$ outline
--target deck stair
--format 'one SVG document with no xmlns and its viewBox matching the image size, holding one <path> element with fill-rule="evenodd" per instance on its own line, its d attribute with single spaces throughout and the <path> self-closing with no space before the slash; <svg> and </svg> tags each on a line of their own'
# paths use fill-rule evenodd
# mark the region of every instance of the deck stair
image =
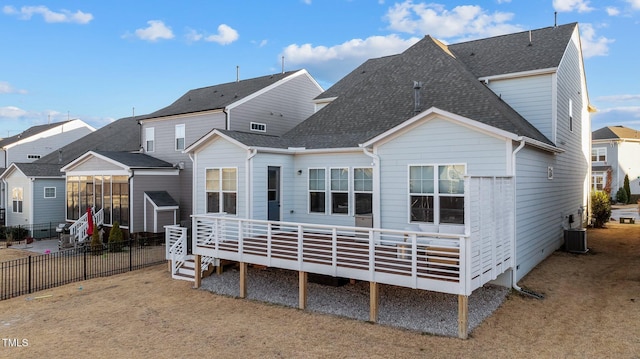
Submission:
<svg viewBox="0 0 640 359">
<path fill-rule="evenodd" d="M 172 262 L 172 278 L 177 279 L 191 281 L 195 281 L 195 256 L 191 255 L 187 255 L 184 259 L 179 265 L 173 266 Z M 214 258 L 210 257 L 202 257 L 201 262 L 201 277 L 205 277 L 211 274 L 214 270 L 215 266 L 214 267 L 215 262 Z"/>
</svg>

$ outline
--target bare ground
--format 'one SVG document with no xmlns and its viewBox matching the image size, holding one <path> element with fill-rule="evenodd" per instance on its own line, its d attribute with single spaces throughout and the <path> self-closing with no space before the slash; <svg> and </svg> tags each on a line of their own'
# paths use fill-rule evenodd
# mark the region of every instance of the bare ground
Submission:
<svg viewBox="0 0 640 359">
<path fill-rule="evenodd" d="M 531 272 L 519 285 L 545 295 L 545 299 L 539 300 L 512 293 L 495 313 L 471 333 L 469 340 L 440 337 L 349 319 L 223 296 L 191 288 L 192 283 L 170 279 L 166 264 L 121 275 L 80 282 L 0 302 L 0 357 L 14 358 L 123 357 L 149 358 L 210 357 L 323 358 L 511 358 L 515 357 L 568 358 L 640 358 L 640 225 L 610 223 L 607 229 L 588 229 L 588 254 L 556 252 Z M 13 249 L 1 249 L 0 260 L 24 256 L 24 252 Z"/>
</svg>

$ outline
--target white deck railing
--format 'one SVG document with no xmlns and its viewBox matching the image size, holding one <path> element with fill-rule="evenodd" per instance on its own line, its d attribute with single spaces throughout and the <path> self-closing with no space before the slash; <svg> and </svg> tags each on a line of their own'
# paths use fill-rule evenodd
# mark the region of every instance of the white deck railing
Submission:
<svg viewBox="0 0 640 359">
<path fill-rule="evenodd" d="M 69 227 L 69 232 L 73 241 L 76 243 L 82 243 L 88 237 L 87 233 L 88 227 L 88 217 L 86 211 L 80 218 Z M 104 224 L 104 213 L 102 208 L 96 213 L 94 208 L 92 208 L 92 215 L 93 219 L 94 227 Z"/>
</svg>

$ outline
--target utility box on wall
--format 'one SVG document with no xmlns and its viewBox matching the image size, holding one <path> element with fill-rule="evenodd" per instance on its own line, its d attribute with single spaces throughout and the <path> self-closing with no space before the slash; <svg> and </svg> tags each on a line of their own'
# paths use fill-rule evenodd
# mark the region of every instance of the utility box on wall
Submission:
<svg viewBox="0 0 640 359">
<path fill-rule="evenodd" d="M 564 247 L 566 251 L 574 253 L 584 253 L 588 252 L 586 234 L 586 229 L 580 228 L 570 229 L 564 231 Z"/>
</svg>

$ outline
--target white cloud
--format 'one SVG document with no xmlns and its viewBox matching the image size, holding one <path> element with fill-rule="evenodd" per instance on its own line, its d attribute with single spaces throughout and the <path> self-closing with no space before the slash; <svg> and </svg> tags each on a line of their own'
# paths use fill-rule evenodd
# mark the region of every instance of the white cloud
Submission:
<svg viewBox="0 0 640 359">
<path fill-rule="evenodd" d="M 510 0 L 497 0 L 497 2 L 498 4 L 509 3 L 512 1 Z"/>
<path fill-rule="evenodd" d="M 589 0 L 553 0 L 553 6 L 556 11 L 563 12 L 571 12 L 576 11 L 580 13 L 592 11 L 594 9 L 589 6 Z"/>
<path fill-rule="evenodd" d="M 200 41 L 203 37 L 203 35 L 199 33 L 195 30 L 191 29 L 190 28 L 185 36 L 188 42 L 195 42 Z"/>
<path fill-rule="evenodd" d="M 620 14 L 620 10 L 618 8 L 612 7 L 606 7 L 606 11 L 609 16 L 616 16 Z"/>
<path fill-rule="evenodd" d="M 609 44 L 613 43 L 615 40 L 607 38 L 603 36 L 596 36 L 595 30 L 591 24 L 587 23 L 580 24 L 581 40 L 583 55 L 586 58 L 597 56 L 604 56 L 608 55 L 609 48 Z"/>
<path fill-rule="evenodd" d="M 143 40 L 154 42 L 163 39 L 171 39 L 175 37 L 170 27 L 166 26 L 162 21 L 158 20 L 151 20 L 146 23 L 149 25 L 147 28 L 143 28 L 135 30 L 135 35 L 139 38 Z"/>
<path fill-rule="evenodd" d="M 205 38 L 205 41 L 211 42 L 215 42 L 221 45 L 226 45 L 231 43 L 235 41 L 239 38 L 238 32 L 236 30 L 225 24 L 218 25 L 218 34 L 210 35 Z"/>
<path fill-rule="evenodd" d="M 308 69 L 314 76 L 323 81 L 333 82 L 345 75 L 355 67 L 370 58 L 375 58 L 393 54 L 398 54 L 417 42 L 419 38 L 402 39 L 395 35 L 375 36 L 364 39 L 354 39 L 335 46 L 314 46 L 308 43 L 300 45 L 294 44 L 287 46 L 279 57 L 284 56 L 286 64 L 290 66 L 299 66 Z"/>
<path fill-rule="evenodd" d="M 79 10 L 74 13 L 64 9 L 57 12 L 52 11 L 45 6 L 25 6 L 20 8 L 19 10 L 12 6 L 3 6 L 3 12 L 8 15 L 17 15 L 24 20 L 29 20 L 35 15 L 41 15 L 46 23 L 70 23 L 87 24 L 94 18 L 92 14 L 83 12 Z"/>
<path fill-rule="evenodd" d="M 632 8 L 636 9 L 640 9 L 640 0 L 627 0 L 627 1 L 632 7 Z"/>
<path fill-rule="evenodd" d="M 623 106 L 621 107 L 616 107 L 597 109 L 599 110 L 592 115 L 592 129 L 596 130 L 603 127 L 610 126 L 623 125 L 630 128 L 639 129 L 640 131 L 640 106 Z"/>
<path fill-rule="evenodd" d="M 640 94 L 625 94 L 621 95 L 616 95 L 600 96 L 596 99 L 597 101 L 610 102 L 617 102 L 636 101 L 640 101 Z"/>
<path fill-rule="evenodd" d="M 28 112 L 26 111 L 14 106 L 7 106 L 5 107 L 0 107 L 0 118 L 4 118 L 15 119 L 25 116 Z"/>
<path fill-rule="evenodd" d="M 26 90 L 16 89 L 7 82 L 4 82 L 0 81 L 0 94 L 6 94 L 13 93 L 26 94 L 27 92 Z"/>
<path fill-rule="evenodd" d="M 413 3 L 411 0 L 407 0 L 390 8 L 385 16 L 389 23 L 389 29 L 412 34 L 429 35 L 439 38 L 462 38 L 466 39 L 487 37 L 516 32 L 524 30 L 519 26 L 507 23 L 513 19 L 514 13 L 502 12 L 498 11 L 491 13 L 476 5 L 469 5 L 457 6 L 450 10 L 446 9 L 444 5 L 436 4 Z"/>
</svg>

